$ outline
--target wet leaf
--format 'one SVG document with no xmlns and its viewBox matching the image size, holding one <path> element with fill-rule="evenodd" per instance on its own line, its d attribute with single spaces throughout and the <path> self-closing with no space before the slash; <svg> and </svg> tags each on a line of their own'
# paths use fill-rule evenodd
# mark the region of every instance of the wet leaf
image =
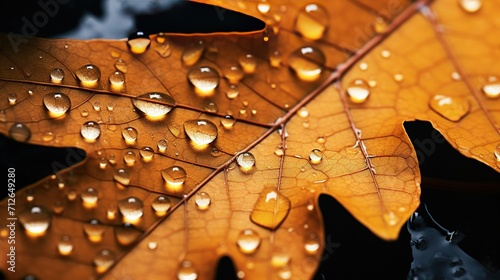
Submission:
<svg viewBox="0 0 500 280">
<path fill-rule="evenodd" d="M 420 177 L 416 153 L 403 128 L 403 121 L 429 120 L 457 150 L 498 170 L 499 121 L 497 49 L 499 39 L 493 35 L 498 23 L 494 19 L 499 7 L 485 0 L 476 12 L 451 0 L 396 3 L 389 1 L 338 1 L 314 4 L 304 1 L 258 2 L 254 1 L 202 1 L 216 6 L 214 10 L 233 9 L 262 19 L 268 25 L 264 31 L 205 35 L 152 35 L 148 46 L 148 39 L 93 41 L 32 39 L 13 48 L 10 35 L 2 34 L 0 41 L 0 131 L 18 141 L 58 147 L 79 147 L 88 154 L 84 161 L 16 193 L 16 213 L 22 226 L 16 226 L 17 258 L 34 265 L 17 267 L 20 276 L 31 274 L 43 279 L 80 277 L 85 280 L 97 274 L 105 278 L 142 277 L 177 279 L 212 278 L 218 258 L 228 255 L 234 261 L 239 278 L 310 279 L 317 267 L 324 244 L 322 220 L 316 202 L 321 192 L 332 195 L 377 236 L 389 240 L 397 238 L 400 228 L 419 205 Z M 3 201 L 0 217 L 6 220 L 8 199 Z M 7 255 L 2 256 L 2 271 L 7 269 Z M 3 240 L 10 230 L 2 228 Z"/>
</svg>

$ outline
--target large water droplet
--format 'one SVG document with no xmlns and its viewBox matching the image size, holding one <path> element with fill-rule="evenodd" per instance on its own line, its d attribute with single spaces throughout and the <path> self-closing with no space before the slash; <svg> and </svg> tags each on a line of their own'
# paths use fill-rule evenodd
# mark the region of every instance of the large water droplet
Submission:
<svg viewBox="0 0 500 280">
<path fill-rule="evenodd" d="M 187 66 L 191 66 L 198 62 L 199 60 L 202 56 L 205 50 L 205 45 L 203 41 L 199 41 L 196 45 L 189 47 L 184 50 L 182 54 L 182 62 Z"/>
<path fill-rule="evenodd" d="M 138 31 L 133 33 L 129 36 L 127 41 L 127 45 L 130 51 L 135 54 L 141 54 L 145 52 L 149 47 L 151 43 L 151 41 L 148 35 L 142 31 Z"/>
<path fill-rule="evenodd" d="M 159 196 L 155 198 L 151 205 L 155 212 L 157 216 L 164 216 L 171 206 L 171 202 L 169 198 L 165 196 Z"/>
<path fill-rule="evenodd" d="M 121 169 L 116 170 L 115 174 L 114 175 L 114 180 L 121 184 L 126 186 L 127 185 L 130 183 L 130 172 L 129 172 L 126 170 L 121 168 Z"/>
<path fill-rule="evenodd" d="M 143 202 L 139 198 L 133 197 L 128 197 L 128 198 L 120 200 L 118 204 L 118 207 L 120 212 L 123 216 L 124 220 L 124 222 L 131 223 L 136 223 L 142 216 L 144 212 L 143 206 Z"/>
<path fill-rule="evenodd" d="M 348 95 L 353 103 L 362 103 L 366 101 L 370 94 L 370 88 L 366 81 L 361 79 L 356 79 L 352 81 L 351 81 L 348 86 L 346 90 Z"/>
<path fill-rule="evenodd" d="M 75 72 L 76 76 L 80 82 L 80 85 L 84 87 L 91 88 L 97 88 L 99 85 L 99 80 L 101 76 L 101 72 L 99 68 L 96 66 L 92 64 L 88 64 L 75 70 Z"/>
<path fill-rule="evenodd" d="M 203 146 L 211 143 L 217 138 L 218 132 L 217 126 L 210 121 L 202 119 L 192 120 L 184 122 L 184 129 L 188 137 L 197 145 Z"/>
<path fill-rule="evenodd" d="M 234 85 L 239 83 L 244 76 L 244 73 L 242 69 L 238 66 L 229 66 L 224 72 L 224 76 L 228 81 L 229 83 Z"/>
<path fill-rule="evenodd" d="M 115 256 L 114 253 L 107 249 L 101 249 L 94 259 L 93 262 L 96 267 L 96 271 L 99 273 L 103 273 L 108 270 L 109 267 L 112 266 L 115 260 Z"/>
<path fill-rule="evenodd" d="M 92 121 L 88 121 L 83 124 L 80 131 L 85 140 L 89 142 L 93 142 L 99 137 L 101 132 L 100 127 L 98 123 Z"/>
<path fill-rule="evenodd" d="M 251 229 L 246 229 L 242 231 L 241 231 L 239 235 L 238 234 L 237 242 L 236 242 L 241 252 L 246 254 L 250 254 L 255 252 L 259 246 L 261 242 L 261 239 L 257 232 Z"/>
<path fill-rule="evenodd" d="M 273 229 L 277 228 L 286 217 L 290 210 L 291 204 L 290 200 L 274 188 L 266 187 L 260 194 L 253 209 L 251 213 L 250 219 L 256 224 L 269 229 Z"/>
<path fill-rule="evenodd" d="M 57 84 L 61 84 L 63 79 L 64 79 L 65 74 L 63 69 L 59 68 L 55 68 L 51 71 L 50 75 L 50 79 L 52 83 Z"/>
<path fill-rule="evenodd" d="M 434 95 L 429 102 L 431 109 L 435 111 L 435 112 L 449 120 L 454 122 L 458 121 L 462 118 L 468 113 L 470 109 L 470 105 L 467 100 L 461 97 L 451 97 L 443 95 Z"/>
<path fill-rule="evenodd" d="M 31 136 L 31 132 L 29 128 L 25 125 L 22 123 L 14 123 L 9 130 L 9 136 L 13 139 L 19 142 L 25 142 L 29 140 Z"/>
<path fill-rule="evenodd" d="M 60 239 L 57 246 L 59 254 L 63 256 L 67 256 L 71 254 L 73 249 L 73 244 L 70 237 L 67 235 L 63 235 Z"/>
<path fill-rule="evenodd" d="M 309 159 L 311 164 L 317 164 L 321 163 L 322 160 L 324 156 L 320 149 L 314 149 L 310 152 L 309 157 Z"/>
<path fill-rule="evenodd" d="M 168 190 L 177 191 L 181 189 L 186 179 L 186 172 L 182 167 L 178 166 L 173 166 L 168 168 L 161 171 L 161 174 L 166 184 Z"/>
<path fill-rule="evenodd" d="M 101 241 L 106 227 L 100 223 L 97 219 L 93 219 L 88 222 L 89 223 L 83 224 L 83 230 L 84 232 L 87 236 L 88 240 L 94 243 L 97 243 Z"/>
<path fill-rule="evenodd" d="M 192 264 L 191 261 L 187 260 L 184 260 L 181 264 L 178 270 L 177 275 L 178 280 L 196 280 L 198 276 L 197 273 Z"/>
<path fill-rule="evenodd" d="M 122 136 L 127 144 L 130 145 L 136 144 L 135 143 L 136 141 L 138 136 L 138 132 L 135 128 L 131 127 L 128 127 L 122 130 Z"/>
<path fill-rule="evenodd" d="M 33 236 L 39 236 L 45 234 L 50 225 L 51 217 L 50 212 L 46 209 L 42 207 L 38 206 L 34 206 L 24 210 L 19 213 L 19 220 L 21 224 L 25 229 L 28 235 Z"/>
<path fill-rule="evenodd" d="M 240 168 L 243 172 L 248 172 L 252 170 L 255 165 L 256 161 L 256 160 L 253 154 L 249 152 L 245 152 L 237 156 L 236 160 Z"/>
<path fill-rule="evenodd" d="M 465 11 L 470 13 L 474 13 L 478 11 L 482 6 L 482 0 L 458 0 L 458 2 L 461 8 Z"/>
<path fill-rule="evenodd" d="M 247 54 L 239 58 L 239 63 L 245 73 L 250 74 L 254 73 L 256 69 L 257 63 L 257 61 L 255 57 L 251 54 Z"/>
<path fill-rule="evenodd" d="M 289 64 L 299 79 L 310 82 L 317 80 L 320 76 L 322 72 L 324 63 L 325 63 L 326 59 L 322 51 L 314 47 L 305 46 L 296 50 L 297 51 L 292 52 L 289 58 Z"/>
<path fill-rule="evenodd" d="M 130 245 L 138 239 L 142 233 L 141 231 L 136 228 L 133 225 L 126 223 L 121 226 L 115 228 L 115 236 L 119 244 L 126 246 Z"/>
<path fill-rule="evenodd" d="M 154 118 L 161 117 L 165 115 L 170 112 L 175 103 L 174 99 L 170 96 L 164 93 L 156 92 L 151 92 L 138 96 L 138 99 L 133 99 L 132 101 L 134 106 L 143 113 L 147 115 L 146 116 Z"/>
<path fill-rule="evenodd" d="M 498 81 L 496 77 L 490 77 L 487 84 L 483 85 L 482 90 L 486 97 L 494 99 L 499 97 L 500 95 L 500 81 Z"/>
<path fill-rule="evenodd" d="M 63 115 L 70 109 L 71 105 L 71 101 L 69 97 L 65 94 L 63 93 L 48 93 L 43 97 L 43 101 L 44 105 L 47 109 L 49 111 L 49 115 L 52 117 L 58 117 Z"/>
<path fill-rule="evenodd" d="M 121 92 L 124 90 L 125 82 L 125 77 L 124 73 L 119 71 L 116 71 L 111 74 L 110 74 L 108 79 L 109 81 L 111 91 L 116 92 Z"/>
<path fill-rule="evenodd" d="M 196 194 L 195 201 L 195 203 L 198 209 L 201 210 L 207 210 L 209 207 L 211 203 L 211 199 L 209 195 L 205 192 L 201 192 L 201 193 Z"/>
<path fill-rule="evenodd" d="M 188 79 L 194 86 L 197 93 L 204 96 L 213 94 L 215 88 L 218 86 L 220 79 L 219 73 L 213 68 L 206 66 L 194 68 L 188 72 Z"/>
<path fill-rule="evenodd" d="M 82 202 L 84 207 L 89 208 L 95 207 L 97 203 L 98 199 L 98 193 L 97 189 L 90 187 L 84 190 L 81 195 Z"/>
<path fill-rule="evenodd" d="M 323 37 L 327 28 L 328 28 L 329 18 L 328 14 L 325 8 L 320 5 L 316 4 L 309 4 L 303 8 L 297 15 L 295 23 L 295 29 L 303 36 L 309 39 L 313 40 L 317 40 Z"/>
</svg>

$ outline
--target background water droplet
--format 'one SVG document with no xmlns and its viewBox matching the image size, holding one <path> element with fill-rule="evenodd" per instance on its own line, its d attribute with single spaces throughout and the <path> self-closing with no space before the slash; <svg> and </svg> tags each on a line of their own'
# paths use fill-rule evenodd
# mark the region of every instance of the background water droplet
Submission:
<svg viewBox="0 0 500 280">
<path fill-rule="evenodd" d="M 197 273 L 192 264 L 191 261 L 187 260 L 184 260 L 181 264 L 178 270 L 177 274 L 177 278 L 180 280 L 196 280 L 198 277 Z"/>
<path fill-rule="evenodd" d="M 226 92 L 226 97 L 230 99 L 234 99 L 235 98 L 239 95 L 239 91 L 236 85 L 231 85 Z"/>
<path fill-rule="evenodd" d="M 251 54 L 247 54 L 239 58 L 239 63 L 242 68 L 244 72 L 244 73 L 251 74 L 255 72 L 257 65 L 257 61 L 255 57 Z"/>
<path fill-rule="evenodd" d="M 132 100 L 132 102 L 135 107 L 136 108 L 147 116 L 154 118 L 161 117 L 165 115 L 171 111 L 175 103 L 174 99 L 170 96 L 164 93 L 156 92 L 151 92 L 138 96 L 138 98 Z"/>
<path fill-rule="evenodd" d="M 209 195 L 205 192 L 201 192 L 201 193 L 196 194 L 195 201 L 195 203 L 198 209 L 201 210 L 207 210 L 209 207 L 211 203 L 211 199 Z"/>
<path fill-rule="evenodd" d="M 329 23 L 329 17 L 327 12 L 325 8 L 318 4 L 308 4 L 302 9 L 298 12 L 295 22 L 295 28 L 302 36 L 312 40 L 317 40 L 323 37 L 328 27 Z"/>
<path fill-rule="evenodd" d="M 83 124 L 80 131 L 85 140 L 90 142 L 94 141 L 99 137 L 101 132 L 99 124 L 93 121 L 88 121 Z"/>
<path fill-rule="evenodd" d="M 196 120 L 189 120 L 184 123 L 184 129 L 188 137 L 197 145 L 206 145 L 211 143 L 217 138 L 218 132 L 217 126 L 210 121 L 202 119 Z"/>
<path fill-rule="evenodd" d="M 25 124 L 21 123 L 14 123 L 9 130 L 9 136 L 13 139 L 19 142 L 25 142 L 29 140 L 31 136 L 31 131 Z"/>
<path fill-rule="evenodd" d="M 495 78 L 494 79 L 490 79 L 490 81 L 484 85 L 483 84 L 482 90 L 486 97 L 493 99 L 498 98 L 500 95 L 500 81 L 497 81 L 495 76 Z"/>
<path fill-rule="evenodd" d="M 49 112 L 50 117 L 58 117 L 63 115 L 70 109 L 71 105 L 71 101 L 69 97 L 65 94 L 63 93 L 48 93 L 43 97 L 43 101 L 44 105 Z"/>
<path fill-rule="evenodd" d="M 99 80 L 101 76 L 101 72 L 99 68 L 96 66 L 92 64 L 87 64 L 75 70 L 75 74 L 79 81 L 81 86 L 89 88 L 97 88 L 99 85 Z"/>
<path fill-rule="evenodd" d="M 206 66 L 198 67 L 191 69 L 188 73 L 188 79 L 194 86 L 197 93 L 201 95 L 211 95 L 216 87 L 218 86 L 220 79 L 219 73 L 214 69 L 210 67 Z"/>
<path fill-rule="evenodd" d="M 70 237 L 67 235 L 63 235 L 60 239 L 57 246 L 59 254 L 63 256 L 67 256 L 71 254 L 73 249 L 73 244 Z"/>
<path fill-rule="evenodd" d="M 271 5 L 269 3 L 265 2 L 261 2 L 257 4 L 257 9 L 260 13 L 265 14 L 267 14 L 269 11 L 271 7 Z"/>
<path fill-rule="evenodd" d="M 52 83 L 57 84 L 61 84 L 63 79 L 64 79 L 65 74 L 63 69 L 59 68 L 55 68 L 51 71 L 50 75 L 50 79 Z"/>
<path fill-rule="evenodd" d="M 223 127 L 227 129 L 231 129 L 235 123 L 236 121 L 236 120 L 233 116 L 229 115 L 227 115 L 221 118 L 221 123 Z"/>
<path fill-rule="evenodd" d="M 141 54 L 145 52 L 149 47 L 151 43 L 151 41 L 149 37 L 145 32 L 141 31 L 137 31 L 129 35 L 127 42 L 127 45 L 130 51 L 135 54 Z"/>
<path fill-rule="evenodd" d="M 97 219 L 92 219 L 87 223 L 83 224 L 83 230 L 87 236 L 88 240 L 92 242 L 93 243 L 97 243 L 101 241 L 106 227 L 100 223 Z"/>
<path fill-rule="evenodd" d="M 98 200 L 98 193 L 97 189 L 90 187 L 84 190 L 81 195 L 82 203 L 85 205 L 83 206 L 92 207 L 96 206 L 96 204 Z"/>
<path fill-rule="evenodd" d="M 33 206 L 23 210 L 19 214 L 19 221 L 26 231 L 28 235 L 37 236 L 43 235 L 47 230 L 50 226 L 51 218 L 50 212 L 46 209 L 40 206 Z"/>
<path fill-rule="evenodd" d="M 482 6 L 482 0 L 458 0 L 458 2 L 461 8 L 465 11 L 470 13 L 474 13 L 478 11 Z"/>
<path fill-rule="evenodd" d="M 133 243 L 141 236 L 142 232 L 133 226 L 133 225 L 126 223 L 121 226 L 117 227 L 115 227 L 115 236 L 118 243 L 124 246 L 127 246 Z"/>
<path fill-rule="evenodd" d="M 218 109 L 216 103 L 212 101 L 208 101 L 204 104 L 204 108 L 207 112 L 216 113 L 217 113 Z"/>
<path fill-rule="evenodd" d="M 257 232 L 251 229 L 246 229 L 242 231 L 241 231 L 238 237 L 236 242 L 239 249 L 242 253 L 247 254 L 251 254 L 255 252 L 258 248 L 261 242 L 261 239 Z"/>
<path fill-rule="evenodd" d="M 96 271 L 99 273 L 103 273 L 108 270 L 109 267 L 113 264 L 115 260 L 115 256 L 113 252 L 107 249 L 103 249 L 98 252 L 98 253 L 94 259 L 93 262 L 96 267 Z"/>
<path fill-rule="evenodd" d="M 8 96 L 9 105 L 15 105 L 17 102 L 18 98 L 16 93 L 10 93 Z"/>
<path fill-rule="evenodd" d="M 311 234 L 307 236 L 304 242 L 304 248 L 307 254 L 315 254 L 319 251 L 320 245 L 320 243 L 318 239 L 315 234 Z"/>
<path fill-rule="evenodd" d="M 291 53 L 288 60 L 289 65 L 294 71 L 298 78 L 304 81 L 310 82 L 315 81 L 319 78 L 323 70 L 323 66 L 326 60 L 326 59 L 322 51 L 314 47 L 306 46 L 298 49 Z"/>
<path fill-rule="evenodd" d="M 132 166 L 134 165 L 136 160 L 136 156 L 135 152 L 131 151 L 126 151 L 123 157 L 123 159 L 127 166 Z"/>
</svg>

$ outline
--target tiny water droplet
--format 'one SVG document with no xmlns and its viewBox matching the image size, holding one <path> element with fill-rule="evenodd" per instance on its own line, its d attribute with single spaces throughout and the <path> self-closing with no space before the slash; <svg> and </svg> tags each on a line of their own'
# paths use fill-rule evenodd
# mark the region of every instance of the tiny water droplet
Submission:
<svg viewBox="0 0 500 280">
<path fill-rule="evenodd" d="M 395 214 L 395 213 L 391 211 L 387 213 L 384 213 L 383 218 L 386 223 L 391 226 L 394 226 L 398 223 L 399 219 Z"/>
<path fill-rule="evenodd" d="M 210 101 L 207 101 L 204 106 L 204 108 L 207 112 L 216 113 L 218 110 L 217 106 L 214 102 Z"/>
<path fill-rule="evenodd" d="M 176 191 L 181 189 L 185 181 L 187 176 L 186 172 L 182 167 L 178 166 L 172 166 L 168 168 L 161 171 L 161 174 L 167 186 L 167 189 Z"/>
<path fill-rule="evenodd" d="M 95 101 L 97 102 L 94 102 L 93 107 L 96 112 L 99 112 L 101 109 L 101 105 L 99 101 Z"/>
<path fill-rule="evenodd" d="M 492 76 L 488 80 L 488 84 L 487 82 L 484 86 L 483 84 L 482 90 L 486 97 L 493 99 L 498 98 L 500 95 L 500 81 L 497 80 L 497 78 Z"/>
<path fill-rule="evenodd" d="M 291 279 L 293 274 L 292 275 L 292 271 L 287 264 L 278 271 L 278 275 L 280 279 L 285 280 Z"/>
<path fill-rule="evenodd" d="M 29 128 L 25 125 L 22 123 L 14 123 L 9 130 L 9 136 L 13 139 L 19 142 L 25 142 L 29 140 L 31 136 L 31 132 Z"/>
<path fill-rule="evenodd" d="M 293 51 L 289 58 L 289 65 L 294 71 L 298 78 L 304 81 L 310 82 L 315 81 L 319 78 L 323 70 L 323 66 L 326 60 L 326 59 L 322 51 L 314 47 L 306 46 Z"/>
<path fill-rule="evenodd" d="M 497 161 L 500 161 L 500 144 L 496 146 L 494 153 L 495 156 Z"/>
<path fill-rule="evenodd" d="M 192 264 L 191 261 L 187 260 L 184 260 L 181 264 L 177 272 L 177 276 L 178 280 L 196 280 L 198 277 L 197 273 Z"/>
<path fill-rule="evenodd" d="M 242 253 L 247 254 L 251 254 L 255 252 L 258 248 L 261 242 L 261 239 L 257 232 L 251 229 L 246 229 L 242 231 L 241 231 L 238 237 L 236 242 L 239 249 Z"/>
<path fill-rule="evenodd" d="M 73 249 L 73 244 L 69 235 L 63 235 L 60 239 L 57 246 L 59 254 L 63 256 L 67 256 L 71 254 Z"/>
<path fill-rule="evenodd" d="M 135 152 L 131 151 L 126 151 L 123 157 L 123 159 L 127 166 L 132 166 L 134 165 L 136 160 L 136 156 Z"/>
<path fill-rule="evenodd" d="M 101 157 L 98 162 L 99 164 L 99 168 L 103 170 L 106 169 L 108 161 L 107 160 L 105 157 Z"/>
<path fill-rule="evenodd" d="M 284 149 L 281 147 L 277 147 L 279 148 L 276 148 L 274 152 L 275 154 L 276 155 L 280 157 L 284 155 Z"/>
<path fill-rule="evenodd" d="M 461 8 L 465 11 L 469 13 L 474 13 L 478 11 L 482 6 L 482 0 L 458 0 L 458 2 Z"/>
<path fill-rule="evenodd" d="M 133 223 L 137 222 L 142 216 L 144 212 L 143 207 L 143 202 L 139 198 L 133 197 L 128 197 L 128 198 L 120 200 L 118 203 L 118 207 L 120 212 L 123 216 L 124 220 L 124 222 Z"/>
<path fill-rule="evenodd" d="M 87 117 L 89 114 L 88 110 L 84 109 L 81 111 L 81 116 L 83 117 Z"/>
<path fill-rule="evenodd" d="M 48 131 L 50 132 L 45 132 L 42 136 L 42 141 L 47 142 L 49 142 L 53 140 L 55 136 L 52 132 Z"/>
<path fill-rule="evenodd" d="M 242 68 L 244 72 L 244 73 L 251 74 L 255 72 L 257 65 L 257 61 L 255 57 L 251 54 L 247 54 L 239 58 L 239 64 Z"/>
<path fill-rule="evenodd" d="M 65 74 L 63 69 L 59 68 L 55 68 L 51 71 L 50 75 L 50 79 L 52 83 L 57 84 L 61 84 L 63 79 L 64 79 Z"/>
<path fill-rule="evenodd" d="M 299 116 L 303 118 L 305 118 L 309 116 L 309 112 L 307 108 L 305 107 L 301 107 L 297 112 L 298 116 Z"/>
<path fill-rule="evenodd" d="M 267 14 L 269 11 L 271 7 L 271 5 L 269 3 L 265 2 L 261 2 L 257 4 L 257 9 L 260 13 L 265 14 Z"/>
<path fill-rule="evenodd" d="M 8 96 L 9 105 L 15 105 L 17 102 L 18 98 L 16 93 L 10 93 Z"/>
<path fill-rule="evenodd" d="M 234 85 L 239 83 L 244 76 L 244 73 L 242 69 L 238 66 L 229 66 L 224 72 L 224 76 L 228 81 L 230 84 Z"/>
<path fill-rule="evenodd" d="M 160 32 L 156 35 L 156 39 L 155 37 L 157 43 L 162 44 L 166 42 L 167 36 L 165 33 L 161 32 Z"/>
<path fill-rule="evenodd" d="M 76 70 L 75 71 L 76 76 L 80 82 L 80 85 L 87 88 L 97 88 L 99 85 L 99 80 L 101 76 L 101 72 L 99 68 L 96 66 L 92 64 L 88 64 L 81 67 Z"/>
<path fill-rule="evenodd" d="M 387 50 L 382 50 L 380 54 L 383 58 L 389 58 L 391 56 L 391 52 Z"/>
<path fill-rule="evenodd" d="M 435 111 L 435 112 L 449 120 L 454 122 L 458 121 L 462 118 L 468 113 L 470 109 L 470 105 L 467 100 L 461 97 L 451 97 L 443 95 L 436 95 L 431 98 L 429 104 L 431 109 Z"/>
<path fill-rule="evenodd" d="M 6 122 L 6 114 L 4 110 L 0 110 L 0 122 Z"/>
<path fill-rule="evenodd" d="M 72 190 L 69 190 L 67 194 L 66 195 L 66 196 L 69 201 L 73 201 L 77 198 L 77 194 L 76 191 Z M 64 184 L 62 184 L 63 187 L 61 188 L 59 184 L 59 189 L 63 189 L 64 188 Z"/>
<path fill-rule="evenodd" d="M 130 145 L 136 144 L 135 143 L 136 141 L 138 136 L 138 132 L 135 128 L 131 127 L 128 127 L 122 130 L 122 136 L 127 144 Z"/>
<path fill-rule="evenodd" d="M 319 149 L 314 149 L 310 152 L 309 157 L 310 163 L 315 165 L 321 163 L 322 159 L 323 159 L 324 155 Z"/>
<path fill-rule="evenodd" d="M 50 117 L 59 117 L 63 115 L 70 109 L 71 105 L 71 101 L 69 97 L 65 94 L 63 93 L 47 93 L 43 98 L 43 103 L 46 108 L 49 112 Z"/>
<path fill-rule="evenodd" d="M 239 94 L 239 91 L 236 85 L 231 85 L 226 92 L 226 96 L 228 99 L 232 99 L 236 98 Z"/>
<path fill-rule="evenodd" d="M 251 221 L 260 226 L 270 229 L 274 229 L 279 226 L 288 214 L 290 210 L 291 204 L 290 200 L 284 196 L 278 191 L 273 187 L 266 187 L 260 194 L 255 204 L 250 216 Z"/>
<path fill-rule="evenodd" d="M 141 157 L 144 162 L 149 162 L 153 159 L 154 153 L 153 149 L 150 147 L 143 147 L 140 151 L 140 153 Z"/>
<path fill-rule="evenodd" d="M 101 132 L 99 124 L 93 121 L 88 121 L 83 124 L 80 131 L 82 136 L 83 136 L 86 141 L 91 142 L 95 141 L 100 135 Z"/>
<path fill-rule="evenodd" d="M 227 115 L 221 118 L 221 122 L 222 126 L 226 129 L 231 129 L 235 123 L 236 121 L 236 120 L 233 116 L 229 115 Z"/>
<path fill-rule="evenodd" d="M 256 160 L 253 154 L 249 152 L 245 152 L 238 155 L 236 159 L 237 163 L 242 171 L 246 173 L 252 170 L 253 169 L 256 162 Z"/>
<path fill-rule="evenodd" d="M 457 71 L 456 73 L 455 71 L 451 73 L 451 78 L 456 81 L 461 80 L 461 76 Z"/>
<path fill-rule="evenodd" d="M 282 59 L 282 56 L 280 52 L 276 50 L 271 53 L 269 58 L 271 66 L 274 67 L 280 67 Z"/>
<path fill-rule="evenodd" d="M 115 260 L 115 256 L 113 252 L 107 249 L 103 249 L 98 252 L 98 253 L 94 259 L 93 262 L 96 267 L 96 271 L 101 274 L 108 270 L 109 267 L 112 266 Z"/>
<path fill-rule="evenodd" d="M 205 45 L 202 41 L 197 42 L 199 43 L 187 48 L 183 51 L 181 59 L 185 66 L 191 66 L 197 63 L 202 56 L 205 50 Z"/>
<path fill-rule="evenodd" d="M 359 69 L 363 71 L 366 71 L 368 68 L 368 64 L 363 62 L 359 64 Z"/>
<path fill-rule="evenodd" d="M 129 223 L 124 223 L 123 225 L 115 228 L 115 236 L 118 243 L 124 246 L 127 246 L 133 243 L 139 238 L 142 233 L 142 232 Z"/>
<path fill-rule="evenodd" d="M 295 22 L 295 27 L 296 31 L 300 33 L 304 37 L 312 40 L 316 40 L 320 39 L 324 36 L 325 32 L 328 28 L 329 18 L 328 14 L 325 8 L 320 5 L 316 4 L 308 4 L 302 9 L 298 12 Z"/>
<path fill-rule="evenodd" d="M 109 155 L 108 160 L 111 165 L 115 165 L 116 163 L 116 157 L 113 153 Z"/>
<path fill-rule="evenodd" d="M 158 247 L 158 243 L 153 241 L 149 241 L 151 242 L 148 242 L 148 247 L 150 250 L 154 250 Z"/>
<path fill-rule="evenodd" d="M 88 240 L 92 242 L 93 243 L 97 243 L 101 241 L 106 227 L 100 223 L 97 219 L 92 219 L 87 223 L 83 224 L 83 230 L 87 236 Z"/>
<path fill-rule="evenodd" d="M 203 96 L 205 96 L 213 94 L 215 88 L 218 86 L 220 79 L 219 73 L 214 69 L 210 67 L 206 66 L 198 67 L 191 69 L 188 73 L 188 79 L 194 86 L 197 93 Z"/>
<path fill-rule="evenodd" d="M 192 120 L 184 122 L 184 129 L 188 137 L 197 145 L 203 146 L 211 143 L 217 138 L 218 132 L 217 126 L 210 121 L 202 119 Z"/>
<path fill-rule="evenodd" d="M 351 101 L 354 103 L 362 103 L 366 101 L 370 94 L 370 88 L 366 81 L 361 79 L 356 79 L 352 81 L 351 81 L 348 86 L 346 91 L 349 96 Z"/>
<path fill-rule="evenodd" d="M 304 246 L 306 253 L 311 254 L 315 254 L 317 253 L 319 248 L 320 248 L 320 243 L 316 235 L 315 234 L 311 234 L 305 238 Z"/>
<path fill-rule="evenodd" d="M 164 216 L 171 206 L 171 202 L 169 198 L 166 196 L 159 196 L 155 198 L 151 205 L 154 210 L 156 215 L 159 216 Z"/>
<path fill-rule="evenodd" d="M 110 53 L 111 57 L 116 58 L 120 57 L 121 54 L 119 54 L 121 53 L 115 50 L 111 50 Z"/>
<path fill-rule="evenodd" d="M 26 231 L 28 235 L 33 236 L 40 236 L 45 234 L 50 225 L 51 219 L 50 212 L 46 209 L 40 206 L 34 206 L 23 210 L 19 214 L 19 221 Z"/>
<path fill-rule="evenodd" d="M 117 70 L 122 72 L 123 73 L 127 73 L 128 67 L 126 63 L 123 59 L 120 59 L 116 61 L 114 66 Z"/>
<path fill-rule="evenodd" d="M 114 72 L 110 74 L 108 78 L 110 86 L 111 91 L 118 93 L 123 91 L 125 83 L 125 75 L 123 72 L 119 71 L 114 71 Z"/>
<path fill-rule="evenodd" d="M 384 33 L 387 29 L 388 25 L 388 22 L 382 17 L 376 17 L 375 20 L 374 25 L 373 27 L 375 32 L 378 34 Z"/>
<path fill-rule="evenodd" d="M 90 187 L 88 188 L 87 188 L 82 192 L 81 197 L 83 205 L 88 208 L 95 207 L 97 203 L 98 199 L 98 193 L 97 189 Z"/>
<path fill-rule="evenodd" d="M 129 35 L 127 42 L 127 45 L 130 51 L 135 54 L 141 54 L 145 52 L 149 47 L 151 43 L 151 41 L 148 35 L 142 31 L 138 31 Z"/>
<path fill-rule="evenodd" d="M 116 170 L 116 171 L 114 175 L 114 180 L 121 184 L 126 186 L 127 185 L 130 183 L 130 172 L 129 172 L 126 170 L 121 168 L 121 169 Z M 111 163 L 111 160 L 110 161 Z"/>
<path fill-rule="evenodd" d="M 198 209 L 201 210 L 207 210 L 209 207 L 211 203 L 211 199 L 209 195 L 205 192 L 200 192 L 202 193 L 197 193 L 195 199 L 195 203 Z"/>
<path fill-rule="evenodd" d="M 164 45 L 159 45 L 154 48 L 154 49 L 162 58 L 166 58 L 170 56 L 172 52 L 172 49 L 169 44 L 162 44 Z"/>
<path fill-rule="evenodd" d="M 163 153 L 165 153 L 166 150 L 168 145 L 168 141 L 166 139 L 162 139 L 160 140 L 159 140 L 157 145 L 158 151 L 158 152 Z"/>
<path fill-rule="evenodd" d="M 396 82 L 402 82 L 404 79 L 404 75 L 400 73 L 395 73 L 393 77 Z"/>
<path fill-rule="evenodd" d="M 288 254 L 284 253 L 274 253 L 271 259 L 271 264 L 272 266 L 277 268 L 281 268 L 287 265 L 290 261 L 290 257 Z"/>
</svg>

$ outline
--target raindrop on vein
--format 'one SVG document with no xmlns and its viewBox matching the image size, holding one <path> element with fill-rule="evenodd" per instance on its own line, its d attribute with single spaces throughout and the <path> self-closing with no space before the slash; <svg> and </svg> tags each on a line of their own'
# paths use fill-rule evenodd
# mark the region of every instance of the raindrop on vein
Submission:
<svg viewBox="0 0 500 280">
<path fill-rule="evenodd" d="M 64 79 L 65 74 L 63 69 L 59 68 L 55 68 L 51 71 L 50 75 L 50 79 L 52 83 L 57 84 L 61 84 L 63 79 Z"/>
<path fill-rule="evenodd" d="M 133 105 L 140 111 L 149 117 L 153 118 L 157 118 L 161 117 L 165 115 L 171 111 L 175 103 L 174 99 L 170 96 L 164 93 L 158 92 L 151 92 L 138 96 L 138 98 L 132 100 Z"/>
</svg>

